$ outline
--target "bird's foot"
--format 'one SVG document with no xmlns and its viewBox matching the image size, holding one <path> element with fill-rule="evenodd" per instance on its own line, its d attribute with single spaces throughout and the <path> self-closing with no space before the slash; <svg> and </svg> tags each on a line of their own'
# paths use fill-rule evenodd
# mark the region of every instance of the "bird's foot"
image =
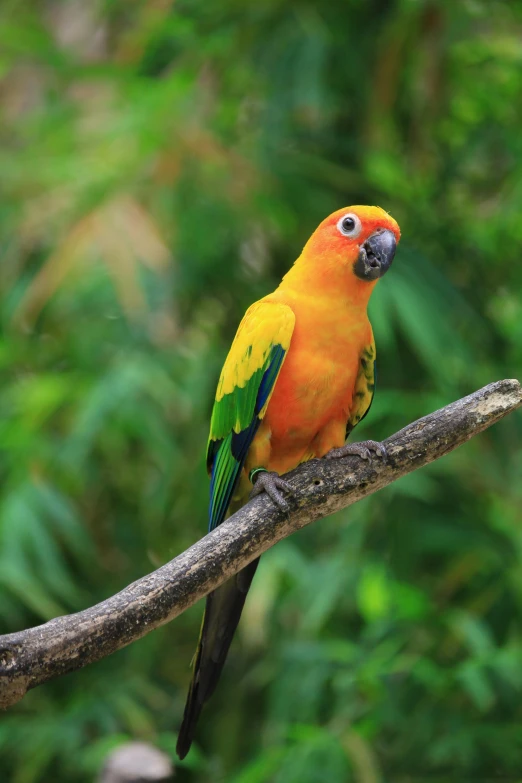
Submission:
<svg viewBox="0 0 522 783">
<path fill-rule="evenodd" d="M 288 510 L 288 504 L 282 493 L 295 494 L 294 488 L 286 481 L 281 478 L 277 472 L 263 470 L 255 470 L 251 472 L 251 479 L 254 484 L 253 488 L 250 494 L 250 498 L 256 497 L 264 492 L 268 495 L 275 505 L 282 510 Z"/>
<path fill-rule="evenodd" d="M 387 452 L 383 443 L 371 440 L 367 440 L 356 443 L 346 444 L 339 448 L 334 448 L 325 455 L 325 459 L 336 459 L 352 455 L 356 455 L 363 459 L 371 461 L 374 455 L 381 458 L 385 463 L 387 459 Z"/>
</svg>

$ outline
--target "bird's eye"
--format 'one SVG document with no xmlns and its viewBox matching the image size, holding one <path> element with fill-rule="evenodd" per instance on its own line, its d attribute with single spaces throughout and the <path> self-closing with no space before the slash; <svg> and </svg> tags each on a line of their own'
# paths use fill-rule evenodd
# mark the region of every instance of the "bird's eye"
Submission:
<svg viewBox="0 0 522 783">
<path fill-rule="evenodd" d="M 357 215 L 351 213 L 342 217 L 338 222 L 337 227 L 340 233 L 347 237 L 354 238 L 358 236 L 362 227 L 361 222 Z"/>
</svg>

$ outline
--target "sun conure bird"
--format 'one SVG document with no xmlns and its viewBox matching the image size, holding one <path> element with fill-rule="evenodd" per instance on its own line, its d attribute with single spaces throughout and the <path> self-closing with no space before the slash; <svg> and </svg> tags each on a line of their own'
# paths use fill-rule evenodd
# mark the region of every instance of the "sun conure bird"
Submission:
<svg viewBox="0 0 522 783">
<path fill-rule="evenodd" d="M 219 379 L 211 420 L 207 459 L 210 476 L 209 530 L 213 529 L 251 497 L 265 491 L 279 507 L 288 507 L 283 494 L 293 490 L 280 476 L 311 458 L 336 458 L 355 453 L 364 459 L 386 456 L 383 446 L 375 441 L 344 444 L 350 432 L 365 416 L 372 402 L 375 380 L 375 344 L 366 308 L 373 289 L 392 264 L 401 229 L 390 215 L 378 207 L 354 206 L 337 211 L 323 221 L 309 239 L 302 252 L 276 290 L 250 306 L 240 324 Z M 190 748 L 201 709 L 216 687 L 259 560 L 258 558 L 208 596 L 199 643 L 193 662 L 193 674 L 177 745 L 177 753 L 182 759 Z"/>
</svg>

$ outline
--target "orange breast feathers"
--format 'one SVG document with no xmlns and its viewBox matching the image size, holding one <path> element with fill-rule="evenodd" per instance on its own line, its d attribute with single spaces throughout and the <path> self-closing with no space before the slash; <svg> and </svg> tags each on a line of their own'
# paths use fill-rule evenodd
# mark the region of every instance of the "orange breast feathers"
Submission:
<svg viewBox="0 0 522 783">
<path fill-rule="evenodd" d="M 291 470 L 303 461 L 315 457 L 321 457 L 331 449 L 342 445 L 345 440 L 346 425 L 350 414 L 361 354 L 364 348 L 372 339 L 371 327 L 365 313 L 353 321 L 350 317 L 355 313 L 334 306 L 320 297 L 314 297 L 314 301 L 291 301 L 289 296 L 280 299 L 291 306 L 296 315 L 295 327 L 288 353 L 278 378 L 263 421 L 250 450 L 247 469 L 260 464 L 281 473 Z"/>
</svg>

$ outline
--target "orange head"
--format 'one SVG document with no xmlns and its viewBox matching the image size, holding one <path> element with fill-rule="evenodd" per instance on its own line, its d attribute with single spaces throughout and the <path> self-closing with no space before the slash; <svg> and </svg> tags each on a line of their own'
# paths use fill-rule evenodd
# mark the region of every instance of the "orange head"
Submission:
<svg viewBox="0 0 522 783">
<path fill-rule="evenodd" d="M 306 244 L 300 257 L 285 279 L 291 284 L 301 282 L 329 289 L 349 292 L 367 300 L 377 280 L 384 275 L 391 265 L 400 236 L 400 229 L 395 220 L 381 208 L 370 206 L 351 206 L 334 212 L 319 225 Z"/>
</svg>

